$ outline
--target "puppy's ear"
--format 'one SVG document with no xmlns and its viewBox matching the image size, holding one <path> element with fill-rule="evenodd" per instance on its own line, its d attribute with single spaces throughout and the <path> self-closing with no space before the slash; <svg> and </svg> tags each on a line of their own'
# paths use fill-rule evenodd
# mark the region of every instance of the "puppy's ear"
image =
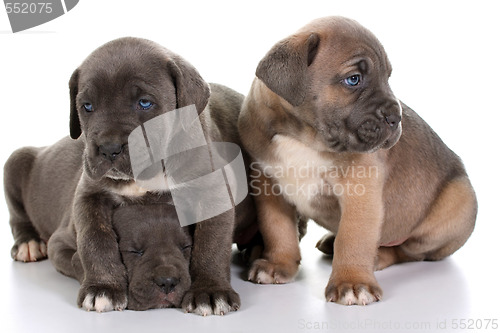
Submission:
<svg viewBox="0 0 500 333">
<path fill-rule="evenodd" d="M 77 139 L 81 134 L 81 127 L 78 114 L 78 109 L 76 103 L 76 97 L 78 93 L 79 69 L 76 69 L 73 73 L 71 77 L 69 82 L 70 96 L 70 135 L 72 139 Z"/>
<path fill-rule="evenodd" d="M 208 102 L 210 94 L 210 89 L 208 83 L 206 83 L 195 68 L 189 62 L 174 54 L 168 62 L 168 69 L 175 85 L 177 102 L 177 108 L 181 108 L 195 103 L 199 115 L 204 110 Z"/>
<path fill-rule="evenodd" d="M 302 104 L 306 95 L 307 83 L 307 67 L 312 64 L 317 53 L 320 41 L 319 35 L 315 33 L 301 33 L 289 37 L 277 43 L 266 55 L 260 62 L 256 71 L 256 76 L 265 83 L 267 87 L 290 103 L 295 106 Z"/>
</svg>

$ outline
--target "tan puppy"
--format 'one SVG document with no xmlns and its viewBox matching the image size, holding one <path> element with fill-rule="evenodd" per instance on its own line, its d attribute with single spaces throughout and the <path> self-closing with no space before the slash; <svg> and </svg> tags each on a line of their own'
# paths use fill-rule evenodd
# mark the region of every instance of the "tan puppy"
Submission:
<svg viewBox="0 0 500 333">
<path fill-rule="evenodd" d="M 260 225 L 265 247 L 262 258 L 255 261 L 249 273 L 249 280 L 260 283 L 287 283 L 295 277 L 301 259 L 295 221 L 296 214 L 312 219 L 332 232 L 318 243 L 318 248 L 333 255 L 332 273 L 325 291 L 326 300 L 347 304 L 368 304 L 381 299 L 382 291 L 374 276 L 374 271 L 399 262 L 441 259 L 451 254 L 463 245 L 473 231 L 477 209 L 476 197 L 461 161 L 414 111 L 396 99 L 388 84 L 392 69 L 383 47 L 374 35 L 354 21 L 338 17 L 328 17 L 313 21 L 293 35 L 277 43 L 260 62 L 256 72 L 257 76 L 245 101 L 239 120 L 239 128 L 243 143 L 254 159 L 251 186 L 257 200 Z"/>
</svg>

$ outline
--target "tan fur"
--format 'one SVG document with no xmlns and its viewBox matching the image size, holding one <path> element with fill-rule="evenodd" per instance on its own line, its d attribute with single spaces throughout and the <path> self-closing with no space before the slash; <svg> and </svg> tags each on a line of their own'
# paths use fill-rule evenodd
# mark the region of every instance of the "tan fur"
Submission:
<svg viewBox="0 0 500 333">
<path fill-rule="evenodd" d="M 392 247 L 380 247 L 378 255 L 377 270 L 380 270 L 394 264 L 401 262 L 424 260 L 440 260 L 450 255 L 465 242 L 473 230 L 474 225 L 469 222 L 475 219 L 477 207 L 474 199 L 475 195 L 469 180 L 465 177 L 452 181 L 444 188 L 432 207 L 430 212 L 424 221 L 416 228 L 413 231 L 405 242 L 398 246 Z"/>
<path fill-rule="evenodd" d="M 259 224 L 259 228 L 265 228 L 261 230 L 266 246 L 261 259 L 256 260 L 249 274 L 249 279 L 261 283 L 287 283 L 294 277 L 297 272 L 300 261 L 299 241 L 296 222 L 295 218 L 296 214 L 296 210 L 284 201 L 282 197 L 278 196 L 269 196 L 265 193 L 273 181 L 262 174 L 259 176 L 259 183 L 261 192 L 256 192 L 255 201 L 258 202 L 257 216 L 259 221 L 264 221 L 267 223 Z M 259 267 L 267 267 L 272 262 L 272 273 L 266 272 L 269 270 L 259 269 Z"/>
<path fill-rule="evenodd" d="M 300 255 L 297 238 L 293 228 L 295 212 L 316 222 L 330 231 L 317 245 L 320 250 L 333 256 L 332 273 L 325 291 L 326 300 L 348 305 L 355 304 L 365 305 L 379 300 L 383 293 L 372 272 L 399 262 L 422 260 L 439 260 L 453 253 L 465 243 L 474 228 L 477 206 L 476 198 L 461 161 L 415 112 L 395 98 L 387 82 L 392 69 L 382 46 L 372 33 L 353 21 L 336 16 L 314 21 L 293 35 L 277 43 L 262 60 L 257 69 L 257 76 L 243 105 L 238 124 L 242 142 L 256 162 L 252 168 L 256 177 L 251 188 L 259 194 L 256 201 L 264 244 L 263 257 L 255 262 L 250 271 L 249 279 L 261 283 L 279 283 L 291 281 L 297 272 Z M 350 87 L 344 81 L 352 75 L 360 75 L 360 86 Z M 271 185 L 281 190 L 262 195 L 263 189 Z M 299 192 L 305 186 L 313 189 L 308 192 Z"/>
</svg>

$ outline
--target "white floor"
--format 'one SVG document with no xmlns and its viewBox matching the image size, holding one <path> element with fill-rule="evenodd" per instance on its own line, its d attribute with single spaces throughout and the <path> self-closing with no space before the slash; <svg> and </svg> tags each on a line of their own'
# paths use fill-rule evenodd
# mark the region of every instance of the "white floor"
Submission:
<svg viewBox="0 0 500 333">
<path fill-rule="evenodd" d="M 475 327 L 489 323 L 490 327 L 499 320 L 497 278 L 489 261 L 494 260 L 498 250 L 498 244 L 479 244 L 474 238 L 461 250 L 449 259 L 435 263 L 412 263 L 392 267 L 375 274 L 384 290 L 384 297 L 381 302 L 364 307 L 356 306 L 347 307 L 324 302 L 323 293 L 330 271 L 330 261 L 314 248 L 315 242 L 324 231 L 311 223 L 309 232 L 302 242 L 303 264 L 296 282 L 286 285 L 256 285 L 245 281 L 245 268 L 239 265 L 236 251 L 232 271 L 232 282 L 242 299 L 241 309 L 224 317 L 201 317 L 184 313 L 179 309 L 165 309 L 140 312 L 129 311 L 98 314 L 78 309 L 75 302 L 79 284 L 73 280 L 57 273 L 48 261 L 28 264 L 10 261 L 7 243 L 3 242 L 0 260 L 2 271 L 0 311 L 5 332 L 93 332 L 138 332 L 146 328 L 146 332 L 292 332 L 367 331 L 390 332 L 414 330 L 428 332 L 460 331 L 460 325 Z M 490 253 L 489 257 L 480 257 L 483 252 Z"/>
</svg>

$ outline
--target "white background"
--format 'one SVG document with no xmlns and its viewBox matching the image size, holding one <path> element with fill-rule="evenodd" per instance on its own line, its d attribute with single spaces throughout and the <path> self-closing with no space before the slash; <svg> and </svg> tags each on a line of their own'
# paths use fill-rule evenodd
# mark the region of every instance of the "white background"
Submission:
<svg viewBox="0 0 500 333">
<path fill-rule="evenodd" d="M 383 301 L 366 307 L 345 307 L 324 302 L 323 293 L 330 271 L 330 263 L 313 246 L 323 232 L 311 223 L 309 232 L 302 244 L 303 264 L 296 282 L 283 286 L 260 286 L 244 281 L 244 268 L 234 263 L 232 283 L 243 299 L 241 310 L 224 317 L 200 318 L 175 309 L 101 314 L 84 312 L 76 307 L 77 282 L 58 274 L 47 261 L 32 264 L 14 263 L 10 257 L 11 237 L 6 205 L 0 200 L 0 317 L 4 332 L 138 332 L 216 331 L 221 332 L 326 332 L 336 330 L 385 332 L 413 328 L 423 331 L 460 331 L 452 328 L 463 320 L 474 319 L 473 329 L 490 318 L 500 322 L 498 280 L 499 233 L 498 200 L 498 144 L 500 119 L 499 94 L 500 62 L 498 6 L 492 1 L 314 1 L 256 1 L 115 1 L 81 0 L 75 8 L 60 18 L 24 32 L 12 34 L 4 9 L 0 8 L 0 159 L 2 165 L 13 150 L 24 145 L 47 145 L 68 134 L 69 103 L 67 83 L 73 71 L 92 50 L 109 40 L 124 36 L 133 36 L 151 39 L 177 52 L 193 64 L 207 81 L 222 83 L 242 93 L 249 89 L 257 63 L 274 43 L 289 35 L 314 18 L 330 15 L 341 15 L 354 18 L 374 32 L 384 45 L 394 68 L 390 83 L 397 96 L 421 115 L 453 150 L 462 157 L 478 196 L 479 208 L 476 230 L 467 244 L 450 258 L 438 263 L 414 263 L 396 266 L 375 274 L 385 292 Z"/>
</svg>

